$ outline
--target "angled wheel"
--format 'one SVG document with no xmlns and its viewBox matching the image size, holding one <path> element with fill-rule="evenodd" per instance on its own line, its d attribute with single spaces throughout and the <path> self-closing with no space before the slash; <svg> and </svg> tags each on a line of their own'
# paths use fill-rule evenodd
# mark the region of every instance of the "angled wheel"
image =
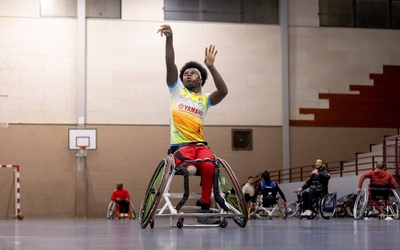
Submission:
<svg viewBox="0 0 400 250">
<path fill-rule="evenodd" d="M 358 220 L 363 218 L 368 202 L 368 192 L 366 189 L 362 189 L 360 193 L 358 195 L 355 201 L 353 210 L 353 214 L 354 218 Z"/>
<path fill-rule="evenodd" d="M 136 219 L 136 213 L 134 207 L 132 203 L 129 204 L 130 213 L 130 217 L 128 218 L 132 219 Z"/>
<path fill-rule="evenodd" d="M 144 199 L 141 205 L 139 217 L 139 222 L 142 228 L 146 228 L 149 223 L 154 226 L 154 222 L 153 217 L 155 213 L 162 198 L 166 184 L 170 176 L 171 170 L 171 164 L 169 164 L 168 158 L 164 158 L 158 165 L 151 179 L 145 194 Z"/>
<path fill-rule="evenodd" d="M 278 215 L 281 219 L 285 220 L 287 217 L 287 207 L 285 203 L 281 197 L 279 197 L 278 200 Z"/>
<path fill-rule="evenodd" d="M 295 216 L 295 217 L 299 217 L 300 211 L 300 204 L 295 202 L 290 202 L 292 203 L 287 204 L 287 217 L 290 217 L 288 218 Z"/>
<path fill-rule="evenodd" d="M 398 194 L 395 189 L 391 189 L 390 204 L 391 205 L 388 205 L 389 210 L 394 219 L 400 219 L 400 199 Z"/>
<path fill-rule="evenodd" d="M 241 215 L 237 217 L 233 217 L 234 222 L 241 227 L 245 227 L 247 223 L 248 219 L 248 212 L 246 203 L 242 192 L 239 184 L 233 172 L 227 162 L 221 159 L 218 159 L 218 164 L 220 169 L 219 172 L 219 179 L 218 177 L 220 193 L 222 193 L 225 197 L 226 202 L 229 206 L 231 213 Z"/>
<path fill-rule="evenodd" d="M 112 201 L 111 201 L 108 206 L 107 213 L 107 217 L 105 218 L 110 219 L 112 219 L 110 218 L 114 219 L 114 213 L 115 203 Z"/>
<path fill-rule="evenodd" d="M 329 219 L 333 217 L 335 213 L 337 205 L 337 201 L 336 196 L 337 198 L 337 193 L 335 192 L 331 194 L 326 194 L 325 196 L 320 199 L 320 205 L 319 203 L 320 212 L 321 216 L 325 219 Z"/>
</svg>

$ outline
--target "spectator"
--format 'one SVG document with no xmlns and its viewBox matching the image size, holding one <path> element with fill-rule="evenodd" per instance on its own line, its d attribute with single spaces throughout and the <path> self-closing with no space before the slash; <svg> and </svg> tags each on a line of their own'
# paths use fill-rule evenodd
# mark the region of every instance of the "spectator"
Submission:
<svg viewBox="0 0 400 250">
<path fill-rule="evenodd" d="M 248 207 L 250 207 L 254 196 L 255 190 L 253 181 L 253 177 L 249 175 L 248 180 L 244 186 L 242 188 L 242 192 L 244 195 L 247 206 Z"/>
</svg>

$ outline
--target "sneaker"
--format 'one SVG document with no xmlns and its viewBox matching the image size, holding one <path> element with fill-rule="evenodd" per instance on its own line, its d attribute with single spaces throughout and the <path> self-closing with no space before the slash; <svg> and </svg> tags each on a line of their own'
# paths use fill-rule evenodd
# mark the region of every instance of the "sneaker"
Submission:
<svg viewBox="0 0 400 250">
<path fill-rule="evenodd" d="M 312 216 L 312 214 L 313 214 L 311 210 L 307 210 L 305 211 L 301 214 L 299 215 L 304 216 Z"/>
<path fill-rule="evenodd" d="M 220 223 L 220 219 L 218 218 L 213 217 L 209 216 L 211 217 L 199 217 L 197 218 L 197 222 L 201 224 L 218 224 Z M 200 208 L 199 213 L 211 213 L 211 211 L 209 210 L 205 210 L 201 209 Z"/>
</svg>

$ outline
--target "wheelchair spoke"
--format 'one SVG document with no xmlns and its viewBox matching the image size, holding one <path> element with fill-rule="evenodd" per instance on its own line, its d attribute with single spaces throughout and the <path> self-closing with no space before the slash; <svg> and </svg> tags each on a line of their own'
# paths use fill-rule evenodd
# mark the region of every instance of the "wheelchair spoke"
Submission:
<svg viewBox="0 0 400 250">
<path fill-rule="evenodd" d="M 353 211 L 353 215 L 355 219 L 362 219 L 364 216 L 365 211 L 367 206 L 368 200 L 368 192 L 366 189 L 362 189 L 360 193 L 358 195 L 355 201 Z"/>
<path fill-rule="evenodd" d="M 142 228 L 146 228 L 149 222 L 151 222 L 155 212 L 161 199 L 162 199 L 162 195 L 164 191 L 165 185 L 168 179 L 169 175 L 169 167 L 167 159 L 163 159 L 159 164 L 150 182 L 140 209 L 139 222 Z"/>
<path fill-rule="evenodd" d="M 320 200 L 320 204 L 319 207 L 321 216 L 325 219 L 329 219 L 333 217 L 335 213 L 337 205 L 336 194 L 336 192 L 335 192 L 331 194 L 327 194 Z"/>
<path fill-rule="evenodd" d="M 220 161 L 219 168 L 220 166 L 218 182 L 219 180 L 219 187 L 220 191 L 225 197 L 225 199 L 231 209 L 231 212 L 243 215 L 239 217 L 234 217 L 233 220 L 241 227 L 245 227 L 247 222 L 248 218 L 247 210 L 245 201 L 239 185 L 236 178 L 228 164 L 224 160 L 219 159 Z"/>
</svg>

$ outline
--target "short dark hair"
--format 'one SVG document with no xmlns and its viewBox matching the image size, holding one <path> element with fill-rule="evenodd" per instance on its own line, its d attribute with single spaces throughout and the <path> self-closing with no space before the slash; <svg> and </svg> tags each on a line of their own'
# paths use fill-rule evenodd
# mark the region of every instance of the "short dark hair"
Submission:
<svg viewBox="0 0 400 250">
<path fill-rule="evenodd" d="M 262 174 L 262 178 L 267 182 L 271 181 L 270 180 L 270 175 L 268 171 L 266 171 Z"/>
<path fill-rule="evenodd" d="M 190 68 L 195 68 L 199 70 L 201 74 L 202 83 L 201 86 L 204 86 L 205 83 L 207 78 L 208 74 L 207 70 L 199 63 L 194 61 L 189 61 L 191 62 L 187 62 L 181 69 L 179 76 L 180 79 L 183 83 L 183 75 L 186 70 Z"/>
<path fill-rule="evenodd" d="M 248 179 L 253 178 L 252 176 L 249 176 Z"/>
<path fill-rule="evenodd" d="M 384 169 L 385 165 L 385 163 L 383 162 L 377 162 L 376 167 L 378 169 Z"/>
</svg>

